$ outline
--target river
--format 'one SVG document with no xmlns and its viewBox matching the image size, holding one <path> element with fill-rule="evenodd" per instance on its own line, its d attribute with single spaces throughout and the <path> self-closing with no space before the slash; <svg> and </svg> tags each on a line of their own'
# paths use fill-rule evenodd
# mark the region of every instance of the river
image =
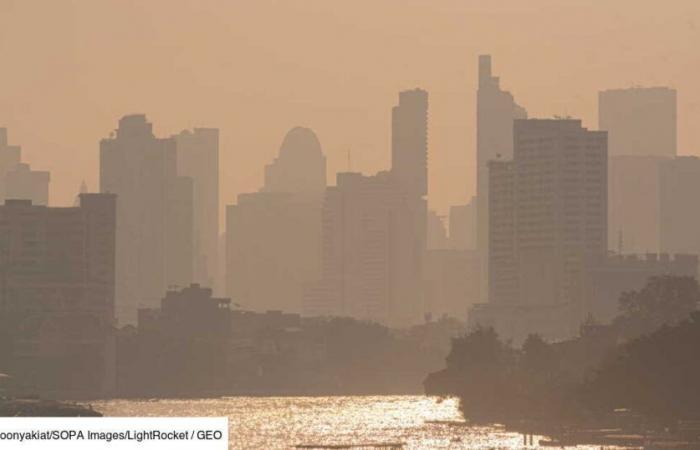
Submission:
<svg viewBox="0 0 700 450">
<path fill-rule="evenodd" d="M 185 400 L 115 400 L 93 403 L 94 408 L 108 416 L 225 416 L 229 417 L 230 449 L 292 449 L 297 445 L 321 444 L 332 445 L 379 443 L 404 443 L 403 449 L 534 449 L 538 446 L 524 447 L 522 435 L 508 432 L 497 426 L 466 426 L 456 422 L 462 422 L 456 399 L 441 400 L 423 396 L 353 396 L 349 397 L 236 397 L 216 399 Z"/>
</svg>

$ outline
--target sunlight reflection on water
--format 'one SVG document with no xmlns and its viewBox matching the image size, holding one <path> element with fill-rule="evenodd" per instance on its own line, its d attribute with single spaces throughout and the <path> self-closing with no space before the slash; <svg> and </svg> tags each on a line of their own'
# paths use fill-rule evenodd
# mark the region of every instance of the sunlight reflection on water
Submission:
<svg viewBox="0 0 700 450">
<path fill-rule="evenodd" d="M 93 406 L 107 416 L 229 416 L 231 449 L 289 449 L 301 444 L 338 445 L 372 443 L 404 443 L 404 449 L 507 449 L 540 448 L 523 446 L 522 435 L 505 431 L 497 427 L 466 426 L 448 422 L 462 421 L 456 398 L 440 401 L 436 398 L 420 396 L 354 396 L 350 397 L 236 397 L 216 399 L 139 401 L 127 400 L 115 400 L 95 403 Z"/>
</svg>

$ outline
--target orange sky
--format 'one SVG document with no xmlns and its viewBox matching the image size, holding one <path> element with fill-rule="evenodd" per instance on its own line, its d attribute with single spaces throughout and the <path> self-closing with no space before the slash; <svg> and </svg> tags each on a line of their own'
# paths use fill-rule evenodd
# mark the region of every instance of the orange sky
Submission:
<svg viewBox="0 0 700 450">
<path fill-rule="evenodd" d="M 330 183 L 336 171 L 347 168 L 347 150 L 352 150 L 353 169 L 372 172 L 388 166 L 390 155 L 390 111 L 399 90 L 421 87 L 430 92 L 430 205 L 444 213 L 451 204 L 464 202 L 474 191 L 475 94 L 477 54 L 492 53 L 496 73 L 534 117 L 564 114 L 582 118 L 587 127 L 597 125 L 597 90 L 635 85 L 670 85 L 679 91 L 679 153 L 700 153 L 700 1 L 693 0 L 347 0 L 0 0 L 0 126 L 8 126 L 12 143 L 23 145 L 24 159 L 34 167 L 52 171 L 52 204 L 70 204 L 83 177 L 94 190 L 98 181 L 98 142 L 109 134 L 123 114 L 145 112 L 161 137 L 198 125 L 221 128 L 222 201 L 232 204 L 237 193 L 259 189 L 265 165 L 275 156 L 286 131 L 297 124 L 315 129 L 328 159 Z"/>
</svg>

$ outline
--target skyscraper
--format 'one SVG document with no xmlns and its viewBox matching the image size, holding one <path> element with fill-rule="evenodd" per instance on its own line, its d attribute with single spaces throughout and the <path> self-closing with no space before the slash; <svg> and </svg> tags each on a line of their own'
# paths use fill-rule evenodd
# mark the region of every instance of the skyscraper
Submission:
<svg viewBox="0 0 700 450">
<path fill-rule="evenodd" d="M 420 303 L 421 295 L 422 272 L 418 272 L 425 250 L 418 245 L 419 221 L 416 216 L 421 214 L 410 203 L 408 193 L 397 185 L 389 172 L 381 172 L 373 177 L 355 173 L 338 173 L 336 185 L 327 188 L 323 207 L 322 252 L 321 280 L 305 285 L 304 312 L 308 316 L 322 315 L 348 316 L 395 326 L 406 326 L 420 321 L 424 312 Z"/>
<path fill-rule="evenodd" d="M 427 195 L 428 122 L 428 93 L 420 89 L 400 92 L 399 97 L 399 104 L 392 109 L 392 174 L 400 185 L 417 197 L 423 197 Z"/>
<path fill-rule="evenodd" d="M 521 339 L 529 333 L 537 331 L 552 337 L 565 337 L 581 323 L 586 263 L 607 253 L 607 137 L 605 132 L 587 130 L 581 126 L 581 121 L 569 119 L 515 120 L 514 127 L 514 152 L 512 161 L 491 161 L 490 166 L 490 232 L 489 237 L 490 285 L 490 303 L 474 310 L 474 321 L 494 326 L 501 335 Z"/>
<path fill-rule="evenodd" d="M 249 309 L 258 311 L 279 310 L 299 313 L 302 307 L 302 286 L 304 282 L 318 278 L 320 261 L 321 223 L 321 208 L 326 176 L 326 159 L 315 133 L 307 128 L 295 127 L 286 134 L 276 159 L 265 167 L 265 183 L 260 192 L 239 194 L 237 204 L 227 206 L 226 229 L 226 293 L 236 302 Z"/>
<path fill-rule="evenodd" d="M 404 326 L 421 322 L 426 311 L 423 304 L 424 261 L 427 243 L 427 121 L 428 93 L 422 90 L 416 89 L 399 93 L 399 104 L 392 109 L 392 169 L 372 176 L 349 172 L 337 174 L 336 186 L 327 187 L 323 204 L 321 266 L 321 279 L 306 284 L 304 295 L 304 315 L 339 315 L 374 321 L 394 326 Z"/>
<path fill-rule="evenodd" d="M 588 130 L 582 127 L 580 120 L 516 120 L 514 128 L 514 153 L 515 179 L 514 184 L 516 245 L 520 301 L 532 304 L 565 303 L 578 300 L 582 272 L 587 256 L 607 254 L 607 132 Z"/>
<path fill-rule="evenodd" d="M 472 197 L 469 203 L 461 205 L 455 205 L 450 207 L 449 214 L 449 238 L 451 248 L 465 250 L 476 250 L 476 197 Z"/>
<path fill-rule="evenodd" d="M 513 120 L 518 119 L 523 119 L 527 117 L 527 111 L 516 103 L 511 93 L 500 88 L 500 78 L 492 75 L 491 55 L 480 55 L 479 60 L 479 82 L 477 94 L 477 235 L 478 249 L 483 259 L 482 267 L 484 275 L 483 280 L 488 280 L 489 211 L 489 189 L 488 166 L 489 161 L 500 158 L 511 159 L 513 154 Z M 487 292 L 483 292 L 482 298 L 487 298 Z M 485 287 L 487 283 L 481 283 Z"/>
<path fill-rule="evenodd" d="M 680 156 L 673 159 L 662 162 L 660 166 L 659 179 L 660 191 L 659 195 L 660 239 L 660 250 L 665 253 L 685 253 L 700 254 L 700 210 L 697 206 L 697 197 L 700 190 L 700 158 L 693 156 Z"/>
<path fill-rule="evenodd" d="M 145 115 L 127 115 L 120 120 L 118 130 L 109 138 L 100 142 L 100 192 L 117 194 L 117 240 L 119 244 L 116 257 L 116 299 L 117 317 L 123 323 L 134 323 L 138 307 L 157 306 L 163 294 L 170 284 L 188 286 L 192 276 L 182 266 L 190 266 L 192 234 L 192 193 L 187 191 L 188 182 L 177 176 L 176 140 L 156 138 Z"/>
<path fill-rule="evenodd" d="M 608 131 L 610 156 L 624 155 L 675 157 L 677 148 L 676 90 L 666 87 L 636 88 L 607 90 L 599 92 L 599 129 Z"/>
<path fill-rule="evenodd" d="M 193 234 L 194 238 L 193 247 L 194 260 L 193 265 L 193 280 L 205 286 L 214 286 L 214 281 L 218 273 L 219 203 L 219 130 L 214 128 L 196 128 L 192 131 L 186 130 L 174 136 L 177 148 L 177 170 L 179 175 L 188 177 L 192 179 L 193 199 Z"/>
</svg>

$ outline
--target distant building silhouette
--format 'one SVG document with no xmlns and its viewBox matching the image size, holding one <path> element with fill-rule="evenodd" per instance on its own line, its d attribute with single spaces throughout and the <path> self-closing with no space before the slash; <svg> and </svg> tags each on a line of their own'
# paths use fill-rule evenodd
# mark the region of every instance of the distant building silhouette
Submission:
<svg viewBox="0 0 700 450">
<path fill-rule="evenodd" d="M 513 119 L 527 119 L 527 111 L 516 103 L 511 93 L 500 88 L 500 78 L 492 75 L 492 63 L 490 55 L 479 55 L 479 76 L 477 96 L 477 235 L 478 249 L 483 258 L 482 269 L 483 273 L 482 284 L 483 289 L 482 298 L 486 299 L 488 295 L 487 290 L 490 284 L 485 282 L 488 278 L 489 265 L 488 261 L 489 229 L 489 161 L 499 159 L 510 160 L 513 155 Z"/>
<path fill-rule="evenodd" d="M 185 177 L 178 177 L 175 139 L 161 139 L 154 136 L 151 123 L 147 121 L 145 115 L 130 115 L 122 118 L 114 136 L 100 142 L 100 192 L 117 194 L 117 238 L 118 242 L 116 276 L 117 316 L 121 323 L 134 323 L 138 307 L 157 305 L 162 294 L 169 285 L 188 285 L 192 277 L 193 209 L 192 180 Z"/>
<path fill-rule="evenodd" d="M 477 235 L 476 231 L 477 225 L 477 213 L 476 209 L 477 205 L 477 198 L 473 196 L 469 203 L 462 205 L 455 205 L 450 207 L 449 216 L 449 235 L 450 247 L 454 249 L 465 250 L 476 250 L 477 246 Z"/>
<path fill-rule="evenodd" d="M 427 249 L 431 250 L 438 249 L 445 249 L 449 248 L 449 241 L 447 231 L 442 217 L 440 217 L 434 210 L 429 210 L 427 216 Z"/>
<path fill-rule="evenodd" d="M 606 90 L 599 93 L 599 130 L 608 131 L 610 156 L 626 155 L 645 156 L 676 157 L 677 149 L 677 121 L 676 90 L 665 87 L 657 87 L 647 88 L 633 87 L 635 88 Z"/>
<path fill-rule="evenodd" d="M 608 241 L 610 250 L 627 254 L 634 253 L 655 253 L 659 251 L 660 217 L 659 177 L 660 165 L 669 158 L 658 156 L 635 156 L 622 155 L 609 157 L 608 189 L 609 193 L 609 234 Z"/>
<path fill-rule="evenodd" d="M 226 229 L 226 293 L 236 302 L 253 311 L 279 310 L 298 313 L 302 310 L 302 286 L 305 281 L 318 278 L 320 269 L 321 217 L 321 204 L 325 187 L 326 161 L 319 142 L 313 131 L 307 128 L 296 127 L 288 132 L 281 146 L 279 156 L 265 168 L 265 184 L 260 192 L 239 194 L 237 204 L 227 206 Z"/>
<path fill-rule="evenodd" d="M 278 156 L 274 161 L 265 167 L 265 182 L 262 191 L 267 192 L 283 192 L 292 193 L 299 197 L 303 197 L 317 199 L 321 198 L 326 186 L 326 158 L 322 151 L 319 140 L 311 129 L 302 127 L 295 127 L 287 133 L 280 148 Z"/>
<path fill-rule="evenodd" d="M 49 189 L 50 173 L 47 171 L 33 171 L 28 164 L 20 163 L 13 170 L 6 173 L 5 184 L 5 194 L 7 199 L 30 199 L 34 205 L 48 205 L 49 201 Z"/>
<path fill-rule="evenodd" d="M 381 172 L 373 177 L 355 173 L 338 173 L 336 186 L 327 188 L 323 209 L 322 252 L 322 272 L 320 281 L 307 284 L 304 299 L 304 314 L 308 316 L 347 316 L 397 326 L 418 323 L 422 318 L 423 310 L 420 304 L 422 275 L 419 270 L 425 250 L 420 247 L 419 211 L 411 207 L 412 196 L 397 185 L 389 172 Z"/>
<path fill-rule="evenodd" d="M 433 250 L 429 249 L 426 254 L 424 265 L 424 278 L 426 282 L 425 295 L 426 313 L 436 319 L 444 316 L 456 318 L 466 322 L 468 307 L 479 302 L 480 262 L 478 254 L 475 250 L 453 249 L 441 249 Z"/>
<path fill-rule="evenodd" d="M 304 314 L 308 316 L 347 316 L 381 323 L 392 326 L 414 325 L 424 319 L 424 262 L 427 245 L 427 144 L 428 92 L 418 89 L 399 93 L 399 104 L 392 109 L 392 169 L 370 177 L 351 172 L 337 173 L 336 186 L 327 188 L 323 205 L 321 267 L 321 280 L 306 283 L 304 294 Z"/>
<path fill-rule="evenodd" d="M 648 253 L 644 255 L 627 254 L 599 255 L 587 262 L 585 285 L 584 314 L 594 318 L 597 323 L 610 323 L 619 313 L 619 298 L 625 292 L 643 289 L 650 277 L 667 275 L 674 276 L 688 276 L 697 278 L 698 272 L 698 256 L 686 254 L 669 255 L 665 253 L 660 254 Z"/>
<path fill-rule="evenodd" d="M 34 205 L 49 205 L 49 189 L 50 173 L 45 171 L 32 171 L 30 165 L 21 162 L 21 146 L 8 145 L 8 136 L 6 128 L 0 128 L 0 202 L 4 202 L 7 199 L 20 199 L 31 200 Z"/>
<path fill-rule="evenodd" d="M 667 253 L 683 253 L 700 254 L 700 210 L 697 206 L 697 198 L 700 191 L 700 158 L 693 156 L 680 156 L 673 159 L 664 161 L 660 164 L 659 181 L 660 191 L 659 195 L 660 241 L 660 251 Z"/>
<path fill-rule="evenodd" d="M 427 180 L 428 162 L 428 93 L 420 89 L 400 92 L 399 97 L 399 104 L 392 109 L 392 165 L 391 172 L 399 184 L 416 197 L 425 197 L 428 192 Z"/>
<path fill-rule="evenodd" d="M 514 155 L 512 161 L 493 161 L 490 165 L 490 293 L 493 315 L 489 317 L 488 307 L 476 308 L 474 320 L 495 323 L 502 336 L 512 336 L 513 331 L 498 324 L 499 318 L 511 315 L 513 308 L 529 307 L 531 320 L 559 327 L 556 333 L 566 333 L 566 323 L 556 317 L 561 313 L 566 315 L 571 330 L 580 324 L 583 289 L 582 282 L 587 260 L 607 253 L 607 145 L 606 132 L 583 129 L 579 120 L 563 119 L 553 120 L 515 120 L 514 127 Z M 534 318 L 538 311 L 543 312 L 545 319 Z"/>
<path fill-rule="evenodd" d="M 203 285 L 213 286 L 218 275 L 219 229 L 219 130 L 214 128 L 196 128 L 192 131 L 186 130 L 174 136 L 177 149 L 177 170 L 179 175 L 191 178 L 193 187 L 193 234 L 194 238 L 193 247 L 194 260 L 193 265 L 193 280 Z"/>
<path fill-rule="evenodd" d="M 11 353 L 3 361 L 3 371 L 8 371 L 20 382 L 18 389 L 25 394 L 71 397 L 113 395 L 114 386 L 114 351 L 113 347 L 116 227 L 116 197 L 110 194 L 81 194 L 78 207 L 52 208 L 31 204 L 30 200 L 8 200 L 0 208 L 0 329 L 10 342 Z"/>
</svg>

